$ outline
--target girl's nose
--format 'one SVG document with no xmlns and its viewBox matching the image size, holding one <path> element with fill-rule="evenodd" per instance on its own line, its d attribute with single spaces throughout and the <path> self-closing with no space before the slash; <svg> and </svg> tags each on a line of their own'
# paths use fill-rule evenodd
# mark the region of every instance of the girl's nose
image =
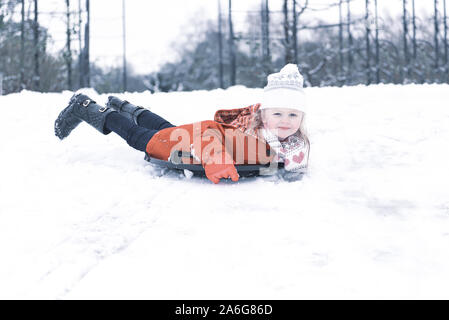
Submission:
<svg viewBox="0 0 449 320">
<path fill-rule="evenodd" d="M 289 117 L 284 115 L 280 120 L 281 123 L 286 123 L 286 124 L 290 123 L 290 121 Z"/>
</svg>

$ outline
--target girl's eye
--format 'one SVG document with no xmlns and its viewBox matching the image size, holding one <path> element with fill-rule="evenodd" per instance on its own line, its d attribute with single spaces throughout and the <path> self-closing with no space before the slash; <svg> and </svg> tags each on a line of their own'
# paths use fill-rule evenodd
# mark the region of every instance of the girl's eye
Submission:
<svg viewBox="0 0 449 320">
<path fill-rule="evenodd" d="M 274 116 L 280 116 L 282 114 L 280 113 L 273 113 Z"/>
<path fill-rule="evenodd" d="M 298 117 L 298 115 L 293 113 L 292 114 L 291 112 L 290 117 Z"/>
</svg>

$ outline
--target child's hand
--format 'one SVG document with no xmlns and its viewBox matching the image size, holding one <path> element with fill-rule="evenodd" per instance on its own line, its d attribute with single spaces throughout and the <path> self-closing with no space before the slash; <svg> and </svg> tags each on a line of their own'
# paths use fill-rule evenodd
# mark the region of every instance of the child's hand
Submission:
<svg viewBox="0 0 449 320">
<path fill-rule="evenodd" d="M 208 164 L 204 166 L 205 170 L 206 176 L 209 180 L 216 184 L 218 184 L 221 178 L 226 178 L 224 179 L 230 178 L 235 182 L 239 180 L 239 176 L 237 171 L 234 165 L 232 164 L 216 164 L 212 163 L 214 164 Z"/>
<path fill-rule="evenodd" d="M 206 176 L 209 180 L 216 184 L 219 183 L 220 179 L 223 178 L 225 179 L 230 178 L 235 182 L 239 180 L 239 176 L 237 171 L 234 165 L 234 162 L 230 155 L 226 152 L 215 152 L 212 156 L 206 159 L 204 165 Z"/>
</svg>

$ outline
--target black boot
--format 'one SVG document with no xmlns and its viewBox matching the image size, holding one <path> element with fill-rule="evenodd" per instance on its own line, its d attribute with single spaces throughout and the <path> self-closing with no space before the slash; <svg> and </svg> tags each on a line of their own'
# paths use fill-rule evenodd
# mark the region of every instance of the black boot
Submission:
<svg viewBox="0 0 449 320">
<path fill-rule="evenodd" d="M 138 125 L 137 119 L 140 114 L 146 110 L 148 110 L 144 108 L 139 106 L 136 106 L 132 104 L 125 100 L 122 100 L 118 98 L 113 96 L 109 96 L 107 106 L 119 112 L 124 116 L 132 121 L 136 124 Z"/>
<path fill-rule="evenodd" d="M 74 128 L 75 129 L 81 121 L 85 121 L 103 134 L 109 134 L 111 131 L 105 127 L 106 116 L 110 113 L 115 111 L 107 107 L 103 107 L 98 104 L 87 96 L 82 94 L 75 94 L 70 100 L 69 104 L 59 115 L 55 122 L 55 135 L 62 140 L 68 136 Z"/>
</svg>

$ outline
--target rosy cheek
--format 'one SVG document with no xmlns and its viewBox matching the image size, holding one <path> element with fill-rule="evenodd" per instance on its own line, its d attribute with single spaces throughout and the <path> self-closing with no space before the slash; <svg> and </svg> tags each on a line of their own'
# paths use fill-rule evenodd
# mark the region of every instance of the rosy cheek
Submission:
<svg viewBox="0 0 449 320">
<path fill-rule="evenodd" d="M 264 123 L 264 127 L 267 129 L 272 129 L 273 127 L 272 121 L 268 121 Z"/>
</svg>

